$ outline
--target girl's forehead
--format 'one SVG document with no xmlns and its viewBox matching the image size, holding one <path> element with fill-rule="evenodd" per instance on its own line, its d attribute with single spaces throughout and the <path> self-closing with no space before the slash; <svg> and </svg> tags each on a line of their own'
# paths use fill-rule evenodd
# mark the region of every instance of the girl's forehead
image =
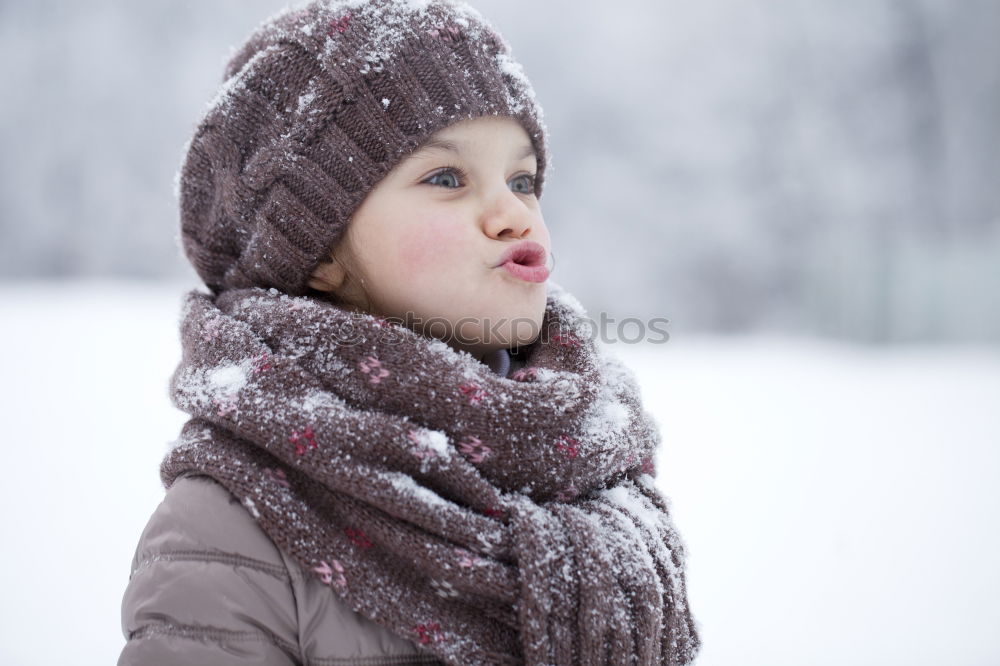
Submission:
<svg viewBox="0 0 1000 666">
<path fill-rule="evenodd" d="M 448 152 L 460 155 L 470 155 L 475 153 L 475 144 L 469 142 L 457 141 L 453 141 L 445 139 L 432 139 L 421 146 L 414 154 L 423 155 L 428 155 L 437 152 Z M 519 150 L 514 147 L 519 144 L 511 144 L 510 153 L 518 160 L 530 157 L 535 156 L 535 148 L 529 143 L 521 146 Z"/>
<path fill-rule="evenodd" d="M 430 155 L 440 151 L 466 156 L 470 156 L 487 146 L 495 146 L 509 153 L 514 159 L 518 160 L 537 155 L 535 149 L 523 127 L 516 121 L 510 118 L 498 118 L 484 117 L 460 122 L 438 131 L 429 137 L 411 153 L 416 156 Z"/>
</svg>

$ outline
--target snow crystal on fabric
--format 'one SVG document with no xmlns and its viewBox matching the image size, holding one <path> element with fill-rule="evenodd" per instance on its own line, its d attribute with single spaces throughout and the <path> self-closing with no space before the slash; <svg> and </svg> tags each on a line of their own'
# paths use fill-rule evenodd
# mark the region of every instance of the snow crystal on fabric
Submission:
<svg viewBox="0 0 1000 666">
<path fill-rule="evenodd" d="M 297 104 L 297 113 L 301 115 L 307 107 L 309 107 L 316 98 L 317 95 L 315 79 L 309 81 L 307 90 L 299 96 Z M 311 109 L 309 113 L 317 113 L 320 109 Z"/>
<path fill-rule="evenodd" d="M 435 28 L 434 19 L 428 9 L 433 2 L 429 0 L 399 0 L 381 5 L 374 4 L 366 0 L 345 0 L 327 4 L 330 14 L 349 11 L 358 15 L 366 25 L 376 26 L 365 45 L 358 50 L 356 57 L 362 65 L 359 71 L 363 74 L 372 70 L 379 72 L 383 70 L 383 63 L 392 58 L 408 35 L 411 22 L 415 19 L 423 29 L 430 30 Z M 457 13 L 456 20 L 467 30 L 468 36 L 474 39 L 481 35 L 480 25 L 485 24 L 485 20 L 479 12 L 463 3 L 449 4 L 449 11 Z M 331 34 L 326 41 L 326 56 L 332 55 L 338 46 L 337 37 Z"/>
<path fill-rule="evenodd" d="M 602 381 L 594 405 L 582 426 L 582 430 L 586 436 L 597 438 L 603 433 L 625 433 L 632 421 L 632 414 L 628 407 L 619 400 L 618 393 L 621 389 L 621 371 L 625 369 L 602 356 L 598 356 L 602 367 Z"/>
<path fill-rule="evenodd" d="M 245 87 L 247 80 L 259 62 L 280 49 L 280 45 L 271 45 L 257 52 L 245 63 L 241 69 L 226 80 L 213 98 L 207 105 L 209 112 L 217 109 L 224 115 L 228 115 L 229 107 L 235 93 L 242 91 Z"/>
<path fill-rule="evenodd" d="M 230 401 L 244 388 L 248 380 L 249 361 L 238 365 L 230 364 L 206 368 L 186 368 L 177 378 L 178 389 L 185 400 L 186 406 L 193 406 L 203 409 L 221 401 Z"/>
<path fill-rule="evenodd" d="M 243 500 L 243 505 L 248 509 L 255 519 L 260 519 L 260 513 L 257 508 L 255 503 L 251 498 L 247 498 Z"/>
<path fill-rule="evenodd" d="M 527 99 L 534 103 L 536 99 L 534 91 L 520 63 L 512 59 L 507 53 L 501 52 L 495 56 L 500 70 L 514 79 L 517 85 Z M 507 102 L 513 113 L 520 113 L 524 106 L 521 98 L 506 90 L 506 96 Z M 536 105 L 539 123 L 542 122 L 541 106 Z"/>
<path fill-rule="evenodd" d="M 401 493 L 410 496 L 425 505 L 434 505 L 440 507 L 451 507 L 450 503 L 436 493 L 421 485 L 412 477 L 406 474 L 384 472 L 377 474 L 387 480 Z"/>
<path fill-rule="evenodd" d="M 621 359 L 606 345 L 600 343 L 595 346 L 609 383 L 627 387 L 637 393 L 640 393 L 639 387 L 633 371 L 621 361 Z"/>
<path fill-rule="evenodd" d="M 551 402 L 551 407 L 556 411 L 561 413 L 573 407 L 581 397 L 580 390 L 575 381 L 572 373 L 553 370 L 539 367 L 535 371 L 535 377 L 538 382 L 547 384 L 549 391 L 548 398 Z"/>
<path fill-rule="evenodd" d="M 627 407 L 617 400 L 609 400 L 602 408 L 597 420 L 608 431 L 615 432 L 623 430 L 628 426 L 630 419 L 630 415 Z"/>
<path fill-rule="evenodd" d="M 654 535 L 661 526 L 661 514 L 656 508 L 652 506 L 646 498 L 632 492 L 625 486 L 618 486 L 605 490 L 600 493 L 610 501 L 626 510 L 632 515 L 641 520 L 650 530 Z"/>
<path fill-rule="evenodd" d="M 416 436 L 420 444 L 432 450 L 437 454 L 443 457 L 447 457 L 450 453 L 451 449 L 448 438 L 444 433 L 434 430 L 421 430 L 417 432 Z"/>
<path fill-rule="evenodd" d="M 651 474 L 644 473 L 637 475 L 636 482 L 651 490 L 657 490 L 654 477 Z"/>
<path fill-rule="evenodd" d="M 303 411 L 312 418 L 316 418 L 322 410 L 330 410 L 339 408 L 343 405 L 342 401 L 338 402 L 327 392 L 313 390 L 309 392 L 301 404 Z"/>
<path fill-rule="evenodd" d="M 214 390 L 226 394 L 235 394 L 245 386 L 247 381 L 247 376 L 246 369 L 239 365 L 226 365 L 217 367 L 207 373 L 207 380 Z"/>
</svg>

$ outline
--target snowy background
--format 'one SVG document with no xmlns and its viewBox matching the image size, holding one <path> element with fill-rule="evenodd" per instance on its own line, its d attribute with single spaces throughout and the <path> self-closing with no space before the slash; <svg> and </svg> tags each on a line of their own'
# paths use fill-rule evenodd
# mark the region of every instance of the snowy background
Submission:
<svg viewBox="0 0 1000 666">
<path fill-rule="evenodd" d="M 576 294 L 593 316 L 670 318 L 668 344 L 611 346 L 635 370 L 664 434 L 659 479 L 689 550 L 689 595 L 706 644 L 698 665 L 1000 664 L 1000 531 L 1000 90 L 1000 0 L 675 0 L 592 1 L 473 0 L 509 39 L 544 104 L 555 162 L 541 203 L 553 235 L 557 280 Z M 0 559 L 0 665 L 113 664 L 122 645 L 118 610 L 137 536 L 161 497 L 156 465 L 184 419 L 169 403 L 165 386 L 179 354 L 176 320 L 182 292 L 196 284 L 175 243 L 176 209 L 172 183 L 184 143 L 218 85 L 224 59 L 261 19 L 284 5 L 276 0 L 0 1 L 0 142 L 0 340 L 4 353 L 0 400 L 8 453 L 0 500 L 5 547 Z"/>
</svg>

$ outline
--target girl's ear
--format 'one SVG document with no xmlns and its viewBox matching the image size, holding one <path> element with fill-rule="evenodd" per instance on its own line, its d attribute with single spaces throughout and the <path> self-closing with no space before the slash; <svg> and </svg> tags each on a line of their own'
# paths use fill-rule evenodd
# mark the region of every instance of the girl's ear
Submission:
<svg viewBox="0 0 1000 666">
<path fill-rule="evenodd" d="M 336 260 L 332 258 L 322 262 L 314 271 L 307 282 L 308 286 L 319 291 L 327 292 L 331 292 L 341 287 L 344 281 L 346 274 L 344 267 Z"/>
</svg>

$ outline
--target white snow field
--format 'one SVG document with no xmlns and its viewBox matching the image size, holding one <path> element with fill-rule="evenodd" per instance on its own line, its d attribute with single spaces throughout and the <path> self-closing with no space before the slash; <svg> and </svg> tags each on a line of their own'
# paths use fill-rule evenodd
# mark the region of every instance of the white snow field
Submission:
<svg viewBox="0 0 1000 666">
<path fill-rule="evenodd" d="M 638 374 L 646 404 L 662 427 L 664 443 L 658 458 L 659 480 L 688 549 L 688 594 L 705 643 L 698 666 L 941 665 L 1000 664 L 1000 530 L 1000 349 L 970 347 L 870 349 L 818 341 L 764 337 L 674 337 L 664 345 L 610 345 Z M 185 285 L 105 282 L 0 284 L 0 343 L 3 349 L 2 414 L 6 443 L 0 494 L 4 543 L 0 573 L 0 665 L 113 664 L 123 644 L 118 610 L 136 540 L 162 494 L 156 466 L 184 419 L 169 403 L 165 386 L 179 353 L 175 320 Z"/>
</svg>

